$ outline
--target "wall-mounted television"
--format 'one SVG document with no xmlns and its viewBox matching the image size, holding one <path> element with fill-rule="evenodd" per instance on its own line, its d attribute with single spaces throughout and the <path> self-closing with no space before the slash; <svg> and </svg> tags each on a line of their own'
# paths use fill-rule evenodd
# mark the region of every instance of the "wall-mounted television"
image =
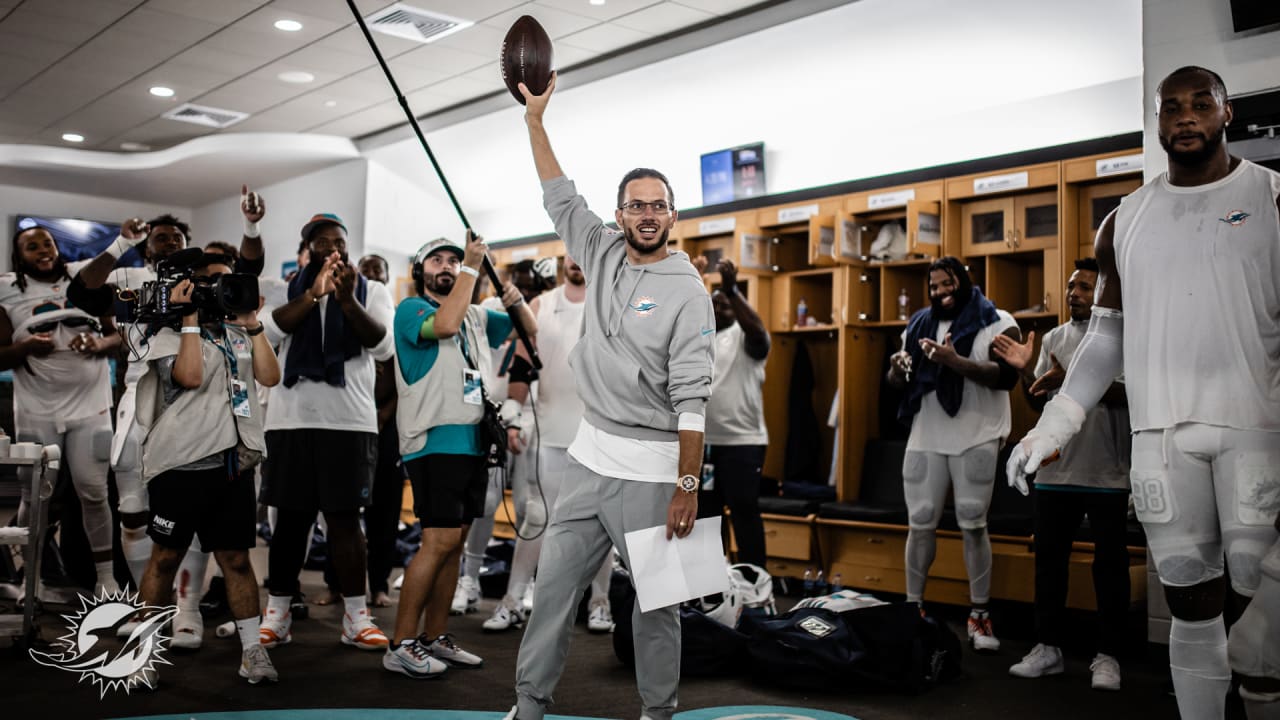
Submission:
<svg viewBox="0 0 1280 720">
<path fill-rule="evenodd" d="M 766 194 L 764 155 L 764 143 L 756 143 L 703 154 L 701 158 L 702 196 L 703 205 L 712 205 Z"/>
<path fill-rule="evenodd" d="M 1234 32 L 1241 32 L 1274 25 L 1280 27 L 1280 3 L 1275 0 L 1230 0 Z"/>
<path fill-rule="evenodd" d="M 62 257 L 67 262 L 90 259 L 98 255 L 110 245 L 121 232 L 118 224 L 71 218 L 59 218 L 44 216 L 19 214 L 15 218 L 14 233 L 36 226 L 44 227 L 52 234 Z M 145 262 L 136 249 L 131 249 L 117 260 L 116 266 L 141 267 Z"/>
</svg>

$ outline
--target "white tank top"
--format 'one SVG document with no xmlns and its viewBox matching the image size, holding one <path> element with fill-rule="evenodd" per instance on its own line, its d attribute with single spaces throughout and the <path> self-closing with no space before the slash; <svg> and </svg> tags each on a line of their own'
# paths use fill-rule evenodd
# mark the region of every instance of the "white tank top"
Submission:
<svg viewBox="0 0 1280 720">
<path fill-rule="evenodd" d="M 564 286 L 560 286 L 540 296 L 540 306 L 536 319 L 538 330 L 537 339 L 538 351 L 544 367 L 539 372 L 538 409 L 538 424 L 542 445 L 555 448 L 568 448 L 574 439 L 584 412 L 583 402 L 578 394 L 576 381 L 569 364 L 569 355 L 582 333 L 584 303 L 573 303 L 564 296 Z"/>
<path fill-rule="evenodd" d="M 73 421 L 108 411 L 111 406 L 109 364 L 106 357 L 90 357 L 71 349 L 70 344 L 80 332 L 99 334 L 83 324 L 93 317 L 69 304 L 65 293 L 71 281 L 63 277 L 48 283 L 26 276 L 26 290 L 19 289 L 14 272 L 0 276 L 0 305 L 8 316 L 13 329 L 12 340 L 17 344 L 37 332 L 46 332 L 51 335 L 55 348 L 51 354 L 41 357 L 33 355 L 13 371 L 15 416 L 18 427 L 22 427 L 24 418 Z M 68 272 L 73 276 L 88 262 L 68 263 Z"/>
<path fill-rule="evenodd" d="M 1276 203 L 1280 190 L 1280 175 L 1245 160 L 1223 180 L 1195 187 L 1173 187 L 1164 173 L 1124 199 L 1115 220 L 1114 244 L 1124 312 L 1124 367 L 1133 431 L 1165 429 L 1190 422 L 1248 430 L 1280 431 L 1280 237 L 1280 217 Z"/>
</svg>

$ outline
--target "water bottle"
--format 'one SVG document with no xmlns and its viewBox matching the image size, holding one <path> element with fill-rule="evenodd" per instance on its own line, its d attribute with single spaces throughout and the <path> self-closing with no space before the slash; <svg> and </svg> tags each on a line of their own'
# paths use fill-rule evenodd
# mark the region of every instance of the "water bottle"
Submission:
<svg viewBox="0 0 1280 720">
<path fill-rule="evenodd" d="M 902 288 L 897 300 L 898 311 L 897 312 L 897 319 L 901 321 L 909 320 L 911 311 L 910 304 L 910 298 L 905 288 Z"/>
<path fill-rule="evenodd" d="M 817 572 L 814 585 L 815 587 L 815 592 L 817 596 L 824 596 L 828 594 L 828 587 L 824 577 L 823 571 L 820 568 Z"/>
<path fill-rule="evenodd" d="M 803 587 L 803 596 L 807 598 L 815 596 L 814 589 L 815 589 L 813 572 L 812 568 L 809 568 L 804 571 L 802 589 Z"/>
<path fill-rule="evenodd" d="M 844 589 L 842 582 L 842 574 L 838 572 L 832 576 L 831 588 L 830 589 L 831 593 L 838 593 Z"/>
<path fill-rule="evenodd" d="M 805 327 L 807 324 L 807 306 L 803 297 L 799 301 L 797 308 L 797 318 L 796 327 Z"/>
</svg>

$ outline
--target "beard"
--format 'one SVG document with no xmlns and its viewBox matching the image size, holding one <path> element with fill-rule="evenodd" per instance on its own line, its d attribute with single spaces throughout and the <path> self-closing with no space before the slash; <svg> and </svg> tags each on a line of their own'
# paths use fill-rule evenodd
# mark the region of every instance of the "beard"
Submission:
<svg viewBox="0 0 1280 720">
<path fill-rule="evenodd" d="M 429 275 L 424 278 L 424 287 L 433 293 L 444 296 L 448 296 L 455 285 L 455 280 L 454 276 L 443 272 L 433 275 Z"/>
<path fill-rule="evenodd" d="M 574 273 L 566 273 L 565 278 L 567 283 L 576 286 L 580 286 L 585 285 L 585 275 L 580 272 Z"/>
<path fill-rule="evenodd" d="M 964 307 L 958 291 L 948 295 L 930 298 L 931 306 L 931 310 L 935 317 L 944 320 L 954 320 Z M 954 303 L 949 307 L 944 307 L 941 302 L 948 297 L 952 298 Z"/>
<path fill-rule="evenodd" d="M 642 254 L 653 254 L 666 247 L 668 241 L 669 229 L 665 230 L 654 240 L 654 244 L 650 246 L 646 246 L 644 242 L 634 230 L 630 227 L 624 227 L 624 234 L 627 244 L 636 251 Z"/>
<path fill-rule="evenodd" d="M 1199 150 L 1184 151 L 1175 149 L 1173 141 L 1162 136 L 1159 137 L 1159 143 L 1166 152 L 1172 162 L 1185 167 L 1191 167 L 1203 164 L 1219 152 L 1222 144 L 1225 140 L 1226 127 L 1224 126 L 1211 135 L 1206 133 L 1200 133 L 1204 140 Z"/>
<path fill-rule="evenodd" d="M 24 261 L 20 268 L 23 274 L 27 276 L 42 282 L 46 282 L 54 280 L 61 277 L 65 274 L 65 264 L 60 256 L 49 271 L 42 271 Z"/>
</svg>

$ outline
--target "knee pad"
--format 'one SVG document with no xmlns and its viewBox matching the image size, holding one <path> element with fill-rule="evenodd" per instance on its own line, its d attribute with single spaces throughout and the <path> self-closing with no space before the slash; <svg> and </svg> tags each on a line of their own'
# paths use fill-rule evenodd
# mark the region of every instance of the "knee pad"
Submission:
<svg viewBox="0 0 1280 720">
<path fill-rule="evenodd" d="M 935 523 L 936 507 L 932 501 L 924 501 L 909 509 L 909 525 L 912 530 L 924 530 L 933 531 L 936 527 Z"/>
<path fill-rule="evenodd" d="M 1232 627 L 1229 638 L 1228 648 L 1231 668 L 1244 676 L 1273 678 L 1280 679 L 1280 542 L 1276 542 L 1259 564 L 1260 580 L 1253 597 L 1238 621 Z M 1250 698 L 1260 702 L 1271 702 L 1280 698 L 1269 700 L 1256 693 L 1259 697 Z"/>
<path fill-rule="evenodd" d="M 118 493 L 118 504 L 119 512 L 126 514 L 142 513 L 148 511 L 149 503 L 145 486 L 142 482 L 140 473 L 136 471 L 130 471 L 126 472 L 118 470 L 115 475 Z"/>
<path fill-rule="evenodd" d="M 963 530 L 970 531 L 985 530 L 987 523 L 987 504 L 972 500 L 961 500 L 956 502 L 955 512 L 958 526 Z"/>
<path fill-rule="evenodd" d="M 1235 592 L 1246 597 L 1253 597 L 1261 579 L 1261 557 L 1267 547 L 1263 540 L 1250 538 L 1232 543 L 1227 552 L 1227 566 L 1230 574 L 1231 586 Z"/>
<path fill-rule="evenodd" d="M 1158 576 L 1162 584 L 1173 587 L 1189 587 L 1221 577 L 1225 572 L 1220 558 L 1215 562 L 1208 557 L 1209 553 L 1203 547 L 1188 541 L 1183 544 L 1158 547 L 1151 545 L 1152 555 L 1155 562 Z"/>
<path fill-rule="evenodd" d="M 99 429 L 94 431 L 91 440 L 91 445 L 92 457 L 96 460 L 109 462 L 111 457 L 111 449 L 113 437 L 113 432 L 110 427 Z"/>
</svg>

